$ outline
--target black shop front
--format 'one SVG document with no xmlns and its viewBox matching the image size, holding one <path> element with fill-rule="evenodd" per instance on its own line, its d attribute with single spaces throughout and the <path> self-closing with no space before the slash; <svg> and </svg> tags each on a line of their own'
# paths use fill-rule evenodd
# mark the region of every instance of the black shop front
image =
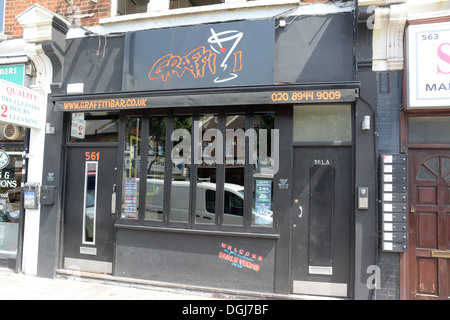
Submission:
<svg viewBox="0 0 450 320">
<path fill-rule="evenodd" d="M 108 274 L 118 277 L 214 288 L 218 290 L 353 297 L 355 289 L 355 258 L 355 210 L 355 153 L 368 151 L 371 142 L 358 149 L 357 137 L 363 133 L 354 125 L 359 119 L 356 100 L 360 84 L 355 81 L 353 28 L 354 20 L 351 13 L 296 18 L 286 27 L 279 27 L 279 20 L 256 20 L 139 31 L 66 40 L 61 91 L 53 94 L 54 117 L 61 120 L 61 158 L 55 165 L 62 167 L 59 204 L 62 214 L 58 270 Z"/>
</svg>

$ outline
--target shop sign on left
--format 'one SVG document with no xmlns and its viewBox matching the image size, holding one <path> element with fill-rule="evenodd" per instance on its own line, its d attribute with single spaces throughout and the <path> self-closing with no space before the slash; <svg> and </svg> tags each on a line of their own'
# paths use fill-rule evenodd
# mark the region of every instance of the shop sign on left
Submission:
<svg viewBox="0 0 450 320">
<path fill-rule="evenodd" d="M 45 111 L 46 95 L 27 88 L 0 79 L 0 121 L 25 127 L 41 129 L 45 126 Z"/>
</svg>

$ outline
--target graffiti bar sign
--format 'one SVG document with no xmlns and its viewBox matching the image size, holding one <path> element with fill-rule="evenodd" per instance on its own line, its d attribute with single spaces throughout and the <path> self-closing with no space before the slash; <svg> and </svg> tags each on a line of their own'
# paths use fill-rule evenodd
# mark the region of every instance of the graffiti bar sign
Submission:
<svg viewBox="0 0 450 320">
<path fill-rule="evenodd" d="M 258 21 L 235 22 L 179 28 L 172 28 L 160 30 L 150 30 L 131 33 L 126 35 L 124 73 L 124 90 L 144 90 L 194 88 L 204 88 L 222 86 L 231 86 L 273 84 L 274 56 L 274 21 L 270 20 Z"/>
<path fill-rule="evenodd" d="M 409 108 L 434 107 L 448 107 L 450 104 L 450 22 L 408 26 L 408 86 Z"/>
</svg>

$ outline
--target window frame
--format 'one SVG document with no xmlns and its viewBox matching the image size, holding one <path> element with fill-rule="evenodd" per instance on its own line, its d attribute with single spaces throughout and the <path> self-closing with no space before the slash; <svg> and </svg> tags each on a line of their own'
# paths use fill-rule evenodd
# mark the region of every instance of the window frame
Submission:
<svg viewBox="0 0 450 320">
<path fill-rule="evenodd" d="M 253 165 L 249 163 L 249 145 L 246 137 L 244 175 L 244 208 L 242 225 L 225 225 L 223 222 L 225 194 L 225 162 L 216 165 L 217 184 L 215 198 L 215 223 L 209 224 L 196 223 L 195 219 L 197 192 L 198 164 L 194 164 L 194 156 L 191 156 L 190 172 L 189 211 L 188 222 L 170 221 L 172 176 L 172 160 L 165 161 L 163 212 L 163 217 L 161 221 L 153 220 L 145 220 L 145 211 L 146 197 L 139 196 L 139 206 L 137 219 L 122 218 L 119 213 L 117 221 L 120 225 L 137 226 L 146 228 L 166 230 L 183 230 L 221 232 L 257 233 L 264 234 L 277 234 L 277 216 L 275 198 L 273 202 L 273 222 L 271 226 L 264 225 L 260 226 L 252 225 L 253 189 Z M 175 117 L 184 116 L 191 116 L 192 128 L 201 114 L 216 114 L 219 120 L 218 128 L 225 137 L 226 129 L 226 115 L 242 114 L 246 116 L 245 123 L 245 130 L 252 129 L 254 122 L 254 115 L 263 112 L 275 112 L 274 130 L 278 128 L 278 111 L 272 106 L 249 106 L 244 109 L 240 106 L 223 108 L 215 107 L 190 109 L 152 110 L 123 112 L 120 117 L 119 148 L 119 157 L 122 162 L 125 149 L 125 134 L 126 118 L 133 117 L 143 117 L 143 126 L 142 141 L 147 141 L 150 132 L 149 123 L 151 117 L 162 116 L 166 117 L 166 132 L 165 157 L 169 156 L 172 149 L 171 135 L 174 129 L 174 123 Z M 140 194 L 146 194 L 146 179 L 141 179 L 138 188 Z M 140 163 L 140 172 L 145 172 L 149 158 L 147 156 Z M 148 143 L 143 143 L 141 147 L 141 154 L 148 155 Z M 122 189 L 123 183 L 123 175 L 119 174 L 118 189 Z M 226 143 L 223 143 L 223 154 L 225 159 Z M 194 139 L 191 138 L 191 152 L 194 147 Z M 121 196 L 118 204 L 120 209 L 123 204 Z M 119 195 L 123 194 L 122 190 L 118 190 Z M 271 180 L 275 181 L 276 173 Z M 123 164 L 118 167 L 123 168 Z"/>
<path fill-rule="evenodd" d="M 5 25 L 6 17 L 5 19 L 6 11 L 6 0 L 0 0 L 0 35 L 5 34 Z"/>
<path fill-rule="evenodd" d="M 167 9 L 161 8 L 157 10 L 151 11 L 148 10 L 151 0 L 147 3 L 147 10 L 143 12 L 134 13 L 130 13 L 120 14 L 119 11 L 121 4 L 120 2 L 126 1 L 128 0 L 114 0 L 112 1 L 111 12 L 111 17 L 126 16 L 134 14 L 141 14 L 162 11 L 160 12 L 175 10 L 185 10 L 194 7 L 206 7 L 212 5 L 221 5 L 226 4 L 226 0 L 223 1 L 219 3 L 214 3 L 201 5 L 197 5 L 197 6 L 193 5 L 185 7 L 181 7 L 171 8 L 171 1 L 169 1 L 168 7 Z M 245 1 L 246 2 L 249 0 Z"/>
</svg>

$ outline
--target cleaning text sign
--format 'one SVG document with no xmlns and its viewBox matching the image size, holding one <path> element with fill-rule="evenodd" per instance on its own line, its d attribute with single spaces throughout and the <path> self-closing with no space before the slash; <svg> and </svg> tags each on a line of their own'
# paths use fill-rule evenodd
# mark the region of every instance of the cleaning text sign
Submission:
<svg viewBox="0 0 450 320">
<path fill-rule="evenodd" d="M 43 129 L 45 122 L 45 111 L 46 95 L 32 90 L 0 79 L 0 121 L 3 122 L 29 128 L 34 128 Z"/>
</svg>

